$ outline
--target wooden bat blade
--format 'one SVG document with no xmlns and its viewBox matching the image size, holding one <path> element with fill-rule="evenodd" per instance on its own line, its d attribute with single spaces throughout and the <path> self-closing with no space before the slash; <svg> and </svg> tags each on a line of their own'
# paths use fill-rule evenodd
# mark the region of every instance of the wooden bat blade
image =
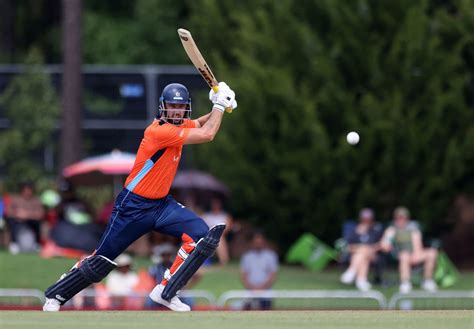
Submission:
<svg viewBox="0 0 474 329">
<path fill-rule="evenodd" d="M 196 44 L 191 34 L 188 30 L 181 28 L 177 31 L 181 41 L 184 49 L 188 56 L 191 61 L 208 85 L 211 88 L 217 93 L 219 88 L 218 87 L 218 82 L 207 63 L 203 57 Z M 232 113 L 232 108 L 228 108 L 225 110 L 229 113 Z"/>
<path fill-rule="evenodd" d="M 215 77 L 207 63 L 204 59 L 192 37 L 191 33 L 188 31 L 182 28 L 178 29 L 178 34 L 182 43 L 184 49 L 188 56 L 192 62 L 204 79 L 208 85 L 212 88 L 218 85 L 217 79 Z"/>
</svg>

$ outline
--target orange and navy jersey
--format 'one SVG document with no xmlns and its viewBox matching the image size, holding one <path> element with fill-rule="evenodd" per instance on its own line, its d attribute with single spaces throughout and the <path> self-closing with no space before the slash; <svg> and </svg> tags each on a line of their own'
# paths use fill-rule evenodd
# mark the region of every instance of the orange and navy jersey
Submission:
<svg viewBox="0 0 474 329">
<path fill-rule="evenodd" d="M 133 168 L 125 183 L 125 187 L 134 193 L 146 198 L 153 199 L 158 199 L 166 196 L 169 192 L 173 180 L 175 176 L 181 155 L 183 144 L 191 128 L 195 128 L 195 123 L 191 120 L 185 120 L 182 125 L 176 126 L 160 120 L 155 120 L 146 129 L 138 150 Z"/>
</svg>

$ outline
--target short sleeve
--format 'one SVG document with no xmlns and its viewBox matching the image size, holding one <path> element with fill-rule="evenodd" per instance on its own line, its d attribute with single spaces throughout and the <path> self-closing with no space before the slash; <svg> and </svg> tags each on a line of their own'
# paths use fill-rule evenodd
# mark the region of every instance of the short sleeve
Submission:
<svg viewBox="0 0 474 329">
<path fill-rule="evenodd" d="M 250 254 L 246 253 L 242 256 L 240 264 L 240 268 L 241 272 L 248 273 L 250 270 L 251 263 L 250 265 L 249 260 L 249 255 Z"/>
<path fill-rule="evenodd" d="M 196 128 L 196 122 L 195 124 L 194 120 L 186 119 L 188 120 L 185 120 L 183 124 L 182 123 L 181 127 L 186 128 Z"/>
<path fill-rule="evenodd" d="M 147 132 L 151 135 L 152 139 L 156 141 L 156 143 L 160 145 L 160 148 L 171 147 L 178 147 L 183 145 L 185 140 L 189 133 L 189 128 L 180 127 L 169 124 L 165 124 L 163 125 L 154 127 Z"/>
<path fill-rule="evenodd" d="M 276 253 L 272 252 L 269 252 L 269 271 L 273 273 L 277 272 L 278 270 L 278 258 L 276 254 Z"/>
<path fill-rule="evenodd" d="M 420 227 L 417 221 L 410 221 L 407 226 L 407 228 L 408 230 L 413 232 L 414 231 L 420 231 Z"/>
<path fill-rule="evenodd" d="M 356 244 L 360 242 L 359 237 L 359 236 L 356 231 L 357 226 L 354 226 L 351 230 L 349 234 L 347 236 L 346 242 L 349 244 Z"/>
</svg>

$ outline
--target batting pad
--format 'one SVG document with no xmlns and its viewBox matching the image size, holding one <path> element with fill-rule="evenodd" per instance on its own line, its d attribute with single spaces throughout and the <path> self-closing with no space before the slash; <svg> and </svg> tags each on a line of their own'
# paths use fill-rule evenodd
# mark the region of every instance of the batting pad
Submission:
<svg viewBox="0 0 474 329">
<path fill-rule="evenodd" d="M 58 281 L 46 290 L 45 295 L 48 298 L 57 300 L 63 305 L 76 294 L 93 283 L 99 282 L 113 270 L 117 265 L 104 256 L 95 255 L 85 259 L 80 265 L 80 267 L 72 269 L 66 276 Z"/>
<path fill-rule="evenodd" d="M 208 258 L 213 255 L 219 243 L 221 237 L 226 226 L 225 224 L 219 224 L 212 227 L 204 238 L 203 238 L 197 243 L 195 248 L 191 254 L 186 259 L 176 272 L 172 276 L 163 290 L 161 297 L 166 300 L 169 300 L 176 295 L 177 291 L 183 288 L 194 274 L 204 262 Z"/>
</svg>

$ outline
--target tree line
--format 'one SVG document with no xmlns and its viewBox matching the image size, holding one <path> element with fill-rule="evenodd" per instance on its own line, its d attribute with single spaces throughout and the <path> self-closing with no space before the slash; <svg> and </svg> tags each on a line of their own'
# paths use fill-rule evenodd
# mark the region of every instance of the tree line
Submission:
<svg viewBox="0 0 474 329">
<path fill-rule="evenodd" d="M 193 1 L 139 0 L 135 1 L 84 1 L 83 24 L 83 62 L 115 64 L 189 64 L 175 33 L 178 27 L 189 28 L 219 79 L 227 81 L 236 91 L 240 107 L 231 115 L 227 115 L 218 137 L 209 145 L 196 146 L 193 152 L 194 166 L 210 171 L 229 185 L 232 191 L 231 210 L 236 217 L 245 218 L 264 229 L 285 248 L 303 232 L 311 232 L 329 241 L 339 237 L 343 220 L 355 217 L 358 209 L 364 206 L 374 207 L 380 220 L 389 221 L 394 206 L 407 205 L 429 234 L 436 235 L 448 228 L 445 219 L 455 197 L 460 194 L 474 195 L 474 35 L 474 3 L 470 1 L 410 0 L 384 1 L 369 0 L 341 1 L 242 0 L 237 2 L 206 0 Z M 4 61 L 21 62 L 32 45 L 41 49 L 47 62 L 60 62 L 59 26 L 53 18 L 47 25 L 26 26 L 27 20 L 17 21 L 15 50 L 3 54 Z M 356 146 L 346 144 L 345 135 L 352 130 L 359 132 L 362 141 Z M 35 1 L 43 10 L 58 5 L 59 1 Z M 13 6 L 17 14 L 27 11 L 25 2 Z M 27 31 L 37 37 L 20 38 Z"/>
</svg>

